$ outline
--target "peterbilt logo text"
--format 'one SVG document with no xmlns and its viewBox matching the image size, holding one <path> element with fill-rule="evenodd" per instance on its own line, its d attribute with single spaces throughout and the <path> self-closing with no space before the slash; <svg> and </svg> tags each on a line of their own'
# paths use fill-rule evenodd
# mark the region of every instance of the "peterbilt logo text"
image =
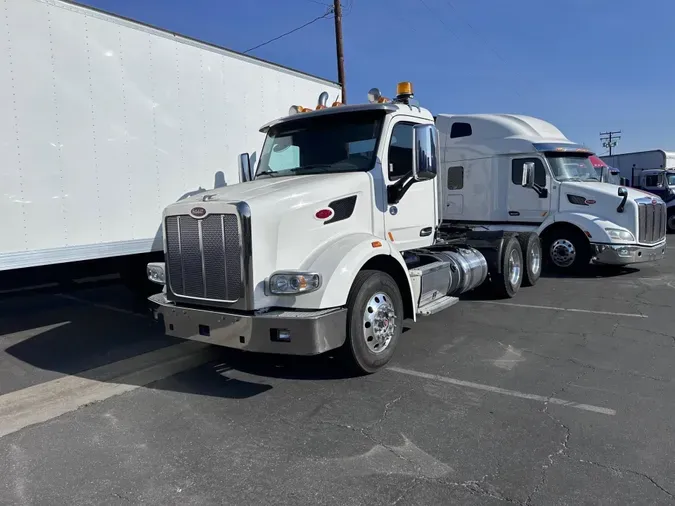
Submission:
<svg viewBox="0 0 675 506">
<path fill-rule="evenodd" d="M 190 214 L 198 218 L 202 217 L 206 215 L 206 211 L 207 210 L 202 207 L 195 207 L 191 209 Z"/>
</svg>

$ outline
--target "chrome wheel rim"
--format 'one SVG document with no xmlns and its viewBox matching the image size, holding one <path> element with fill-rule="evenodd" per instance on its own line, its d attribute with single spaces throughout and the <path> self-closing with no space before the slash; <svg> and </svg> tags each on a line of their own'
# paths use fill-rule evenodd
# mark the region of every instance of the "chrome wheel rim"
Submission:
<svg viewBox="0 0 675 506">
<path fill-rule="evenodd" d="M 512 286 L 516 286 L 520 280 L 521 272 L 521 259 L 516 249 L 510 252 L 508 263 L 509 275 L 509 281 Z"/>
<path fill-rule="evenodd" d="M 530 254 L 529 256 L 532 273 L 535 275 L 539 274 L 541 267 L 541 253 L 540 248 L 534 247 L 530 250 Z"/>
<path fill-rule="evenodd" d="M 369 350 L 374 353 L 382 353 L 389 345 L 394 335 L 396 327 L 396 314 L 390 297 L 386 293 L 378 292 L 371 297 L 366 305 L 363 315 L 363 325 L 365 342 Z"/>
<path fill-rule="evenodd" d="M 554 264 L 559 267 L 569 267 L 574 261 L 576 257 L 576 250 L 572 242 L 566 239 L 558 239 L 551 244 L 550 253 L 550 257 Z"/>
</svg>

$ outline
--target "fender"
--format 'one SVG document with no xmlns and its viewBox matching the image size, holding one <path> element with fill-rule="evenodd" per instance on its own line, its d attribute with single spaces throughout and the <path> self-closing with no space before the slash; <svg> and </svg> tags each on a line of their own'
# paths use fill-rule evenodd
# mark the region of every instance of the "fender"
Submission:
<svg viewBox="0 0 675 506">
<path fill-rule="evenodd" d="M 367 261 L 377 256 L 388 256 L 396 260 L 400 266 L 407 282 L 407 286 L 402 286 L 401 291 L 408 289 L 412 302 L 411 314 L 416 315 L 416 305 L 412 285 L 407 267 L 402 255 L 385 240 L 367 233 L 358 233 L 344 236 L 323 245 L 319 250 L 315 250 L 310 257 L 303 262 L 301 269 L 305 271 L 318 272 L 322 277 L 322 287 L 315 292 L 302 295 L 304 307 L 326 308 L 344 306 L 355 278 Z M 379 242 L 382 246 L 374 247 L 372 242 Z"/>
<path fill-rule="evenodd" d="M 547 223 L 545 228 L 540 231 L 540 236 L 544 229 L 549 227 L 554 223 L 568 223 L 577 227 L 589 237 L 590 242 L 597 243 L 615 243 L 604 230 L 606 228 L 614 228 L 625 229 L 624 227 L 612 222 L 594 215 L 581 212 L 564 212 L 556 214 L 555 219 Z"/>
</svg>

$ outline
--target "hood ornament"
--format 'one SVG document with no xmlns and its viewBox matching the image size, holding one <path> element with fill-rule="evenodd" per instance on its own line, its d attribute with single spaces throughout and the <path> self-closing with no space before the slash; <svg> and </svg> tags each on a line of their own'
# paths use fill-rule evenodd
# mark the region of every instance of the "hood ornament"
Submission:
<svg viewBox="0 0 675 506">
<path fill-rule="evenodd" d="M 201 200 L 204 202 L 210 201 L 215 199 L 217 196 L 217 194 L 206 194 L 208 195 L 204 195 Z"/>
</svg>

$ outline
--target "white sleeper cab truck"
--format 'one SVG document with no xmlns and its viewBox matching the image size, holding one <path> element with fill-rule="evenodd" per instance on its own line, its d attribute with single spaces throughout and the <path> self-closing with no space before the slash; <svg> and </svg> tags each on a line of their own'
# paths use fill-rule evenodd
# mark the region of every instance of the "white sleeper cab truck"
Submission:
<svg viewBox="0 0 675 506">
<path fill-rule="evenodd" d="M 660 197 L 636 189 L 613 185 L 602 181 L 590 158 L 593 153 L 568 139 L 554 125 L 534 117 L 502 114 L 450 115 L 441 114 L 436 117 L 436 125 L 440 134 L 441 168 L 447 172 L 443 213 L 444 223 L 486 229 L 536 232 L 541 237 L 544 264 L 563 272 L 578 270 L 591 262 L 599 264 L 626 265 L 657 260 L 664 257 L 666 248 L 666 205 Z M 534 185 L 528 186 L 521 185 L 524 165 L 534 170 Z"/>
<path fill-rule="evenodd" d="M 447 170 L 443 170 L 434 118 L 430 112 L 413 104 L 411 83 L 400 83 L 395 100 L 384 99 L 375 88 L 369 93 L 370 104 L 325 106 L 329 95 L 323 92 L 315 109 L 292 107 L 293 114 L 263 126 L 266 139 L 254 174 L 247 154 L 240 156 L 244 183 L 211 191 L 170 205 L 163 213 L 165 262 L 148 264 L 148 279 L 164 285 L 163 292 L 150 297 L 156 319 L 162 321 L 168 335 L 257 352 L 308 355 L 334 350 L 359 372 L 372 373 L 389 362 L 402 332 L 403 320 L 436 313 L 456 303 L 460 294 L 484 284 L 502 297 L 513 297 L 522 284 L 534 284 L 539 278 L 541 249 L 536 233 L 510 233 L 442 227 Z M 521 173 L 521 187 L 533 191 L 535 170 L 528 166 Z"/>
</svg>

